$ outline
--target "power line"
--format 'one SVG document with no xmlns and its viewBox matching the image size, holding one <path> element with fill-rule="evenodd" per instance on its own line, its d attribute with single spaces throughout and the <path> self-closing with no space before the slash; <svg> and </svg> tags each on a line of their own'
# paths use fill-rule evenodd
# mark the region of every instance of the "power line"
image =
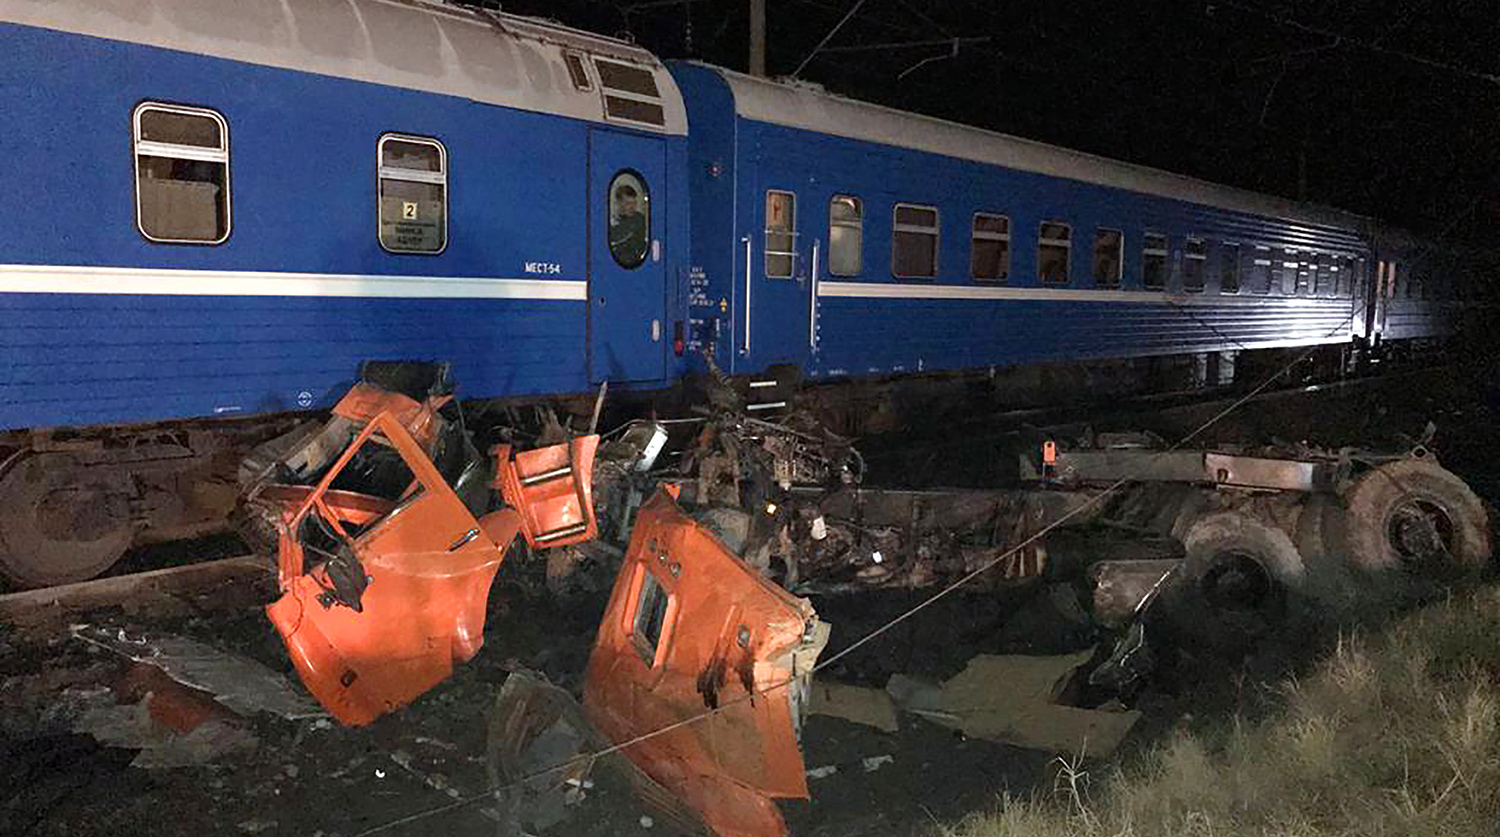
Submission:
<svg viewBox="0 0 1500 837">
<path fill-rule="evenodd" d="M 990 36 L 980 37 L 946 38 L 898 42 L 891 42 L 871 44 L 857 44 L 822 48 L 822 53 L 843 53 L 873 50 L 910 48 L 941 45 L 946 46 L 953 44 L 982 43 L 990 41 Z"/>
<path fill-rule="evenodd" d="M 797 77 L 812 59 L 861 8 L 867 0 L 858 0 L 855 4 L 845 15 L 825 36 L 797 67 L 790 75 Z"/>
<path fill-rule="evenodd" d="M 1212 0 L 1207 7 L 1211 12 L 1215 5 L 1220 5 L 1269 20 L 1279 25 L 1306 33 L 1334 39 L 1333 47 L 1346 43 L 1375 53 L 1397 57 L 1427 67 L 1483 81 L 1500 87 L 1500 74 L 1486 72 L 1385 46 L 1377 42 L 1357 37 L 1324 27 L 1309 24 L 1233 0 Z"/>
</svg>

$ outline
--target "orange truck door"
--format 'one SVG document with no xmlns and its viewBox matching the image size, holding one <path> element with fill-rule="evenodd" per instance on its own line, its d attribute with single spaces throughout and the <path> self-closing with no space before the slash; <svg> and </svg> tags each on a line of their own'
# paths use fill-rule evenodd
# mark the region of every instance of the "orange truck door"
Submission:
<svg viewBox="0 0 1500 837">
<path fill-rule="evenodd" d="M 584 703 L 590 722 L 617 744 L 630 743 L 622 751 L 643 771 L 698 813 L 706 826 L 724 837 L 781 837 L 787 829 L 772 800 L 809 796 L 798 735 L 810 672 L 827 639 L 827 626 L 818 620 L 810 604 L 769 581 L 729 552 L 709 531 L 687 516 L 665 492 L 658 492 L 641 510 L 588 666 Z"/>
<path fill-rule="evenodd" d="M 506 508 L 477 520 L 393 414 L 386 411 L 372 419 L 307 498 L 288 511 L 282 536 L 280 578 L 284 595 L 266 609 L 309 691 L 340 721 L 357 726 L 401 707 L 449 676 L 455 663 L 469 660 L 482 646 L 488 590 L 520 521 L 515 511 Z M 381 484 L 394 487 L 385 498 L 365 497 L 358 509 L 351 500 L 362 495 L 334 489 L 355 472 L 382 474 Z M 366 507 L 382 503 L 390 510 L 372 519 Z M 355 580 L 344 585 L 355 594 L 340 592 L 334 576 Z"/>
</svg>

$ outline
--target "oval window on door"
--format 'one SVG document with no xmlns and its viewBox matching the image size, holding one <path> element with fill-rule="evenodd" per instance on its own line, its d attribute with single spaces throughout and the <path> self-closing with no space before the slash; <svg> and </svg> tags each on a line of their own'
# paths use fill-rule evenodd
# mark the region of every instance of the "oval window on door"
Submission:
<svg viewBox="0 0 1500 837">
<path fill-rule="evenodd" d="M 608 241 L 611 255 L 620 266 L 627 269 L 637 268 L 645 261 L 650 248 L 651 221 L 649 192 L 644 181 L 638 173 L 623 169 L 611 179 L 607 197 Z"/>
</svg>

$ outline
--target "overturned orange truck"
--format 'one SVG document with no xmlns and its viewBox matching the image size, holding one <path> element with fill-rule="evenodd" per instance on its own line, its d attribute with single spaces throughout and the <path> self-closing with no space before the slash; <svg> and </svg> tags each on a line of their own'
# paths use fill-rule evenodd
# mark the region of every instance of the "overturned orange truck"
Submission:
<svg viewBox="0 0 1500 837">
<path fill-rule="evenodd" d="M 595 537 L 591 471 L 599 437 L 591 434 L 519 452 L 498 444 L 485 459 L 472 450 L 447 382 L 439 375 L 421 391 L 401 392 L 365 379 L 340 401 L 327 424 L 279 441 L 246 475 L 246 505 L 262 531 L 274 531 L 281 596 L 266 609 L 306 687 L 336 719 L 360 726 L 410 703 L 476 654 L 483 643 L 486 602 L 493 579 L 518 533 L 534 547 L 571 545 Z M 809 606 L 743 563 L 680 509 L 665 488 L 641 507 L 589 667 L 585 704 L 590 722 L 616 742 L 630 741 L 649 731 L 679 725 L 624 750 L 641 771 L 720 834 L 777 835 L 786 831 L 772 799 L 808 796 L 798 734 L 809 674 L 829 634 Z M 690 722 L 705 709 L 718 710 L 699 722 Z"/>
</svg>

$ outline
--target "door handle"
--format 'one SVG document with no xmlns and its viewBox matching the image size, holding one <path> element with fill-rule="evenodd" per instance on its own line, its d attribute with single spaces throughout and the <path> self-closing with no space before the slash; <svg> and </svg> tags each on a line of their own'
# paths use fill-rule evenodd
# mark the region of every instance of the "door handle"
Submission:
<svg viewBox="0 0 1500 837">
<path fill-rule="evenodd" d="M 817 320 L 818 292 L 820 263 L 820 240 L 815 239 L 812 246 L 811 281 L 809 315 L 809 329 L 808 336 L 810 349 L 816 352 L 817 344 L 817 338 L 816 334 Z"/>
<path fill-rule="evenodd" d="M 741 353 L 748 356 L 751 346 L 750 328 L 751 324 L 752 259 L 751 246 L 751 238 L 747 235 L 742 238 L 745 257 L 744 284 L 744 301 L 745 305 L 744 318 L 744 330 Z"/>
<path fill-rule="evenodd" d="M 466 545 L 477 537 L 480 533 L 480 529 L 476 528 L 472 528 L 447 548 L 447 552 L 452 552 L 456 551 Z"/>
</svg>

